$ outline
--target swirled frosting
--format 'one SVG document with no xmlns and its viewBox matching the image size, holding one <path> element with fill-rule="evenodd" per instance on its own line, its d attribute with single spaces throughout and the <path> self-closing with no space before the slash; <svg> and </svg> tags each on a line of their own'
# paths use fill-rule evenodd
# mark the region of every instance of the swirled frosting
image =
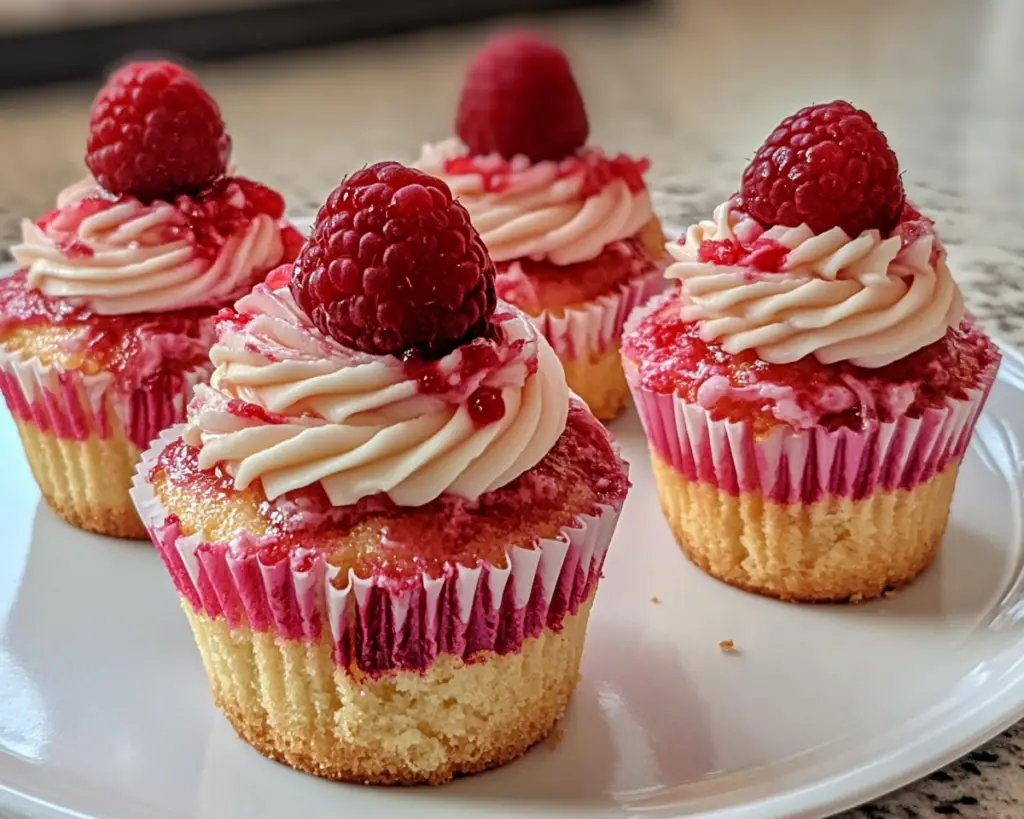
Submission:
<svg viewBox="0 0 1024 819">
<path fill-rule="evenodd" d="M 211 357 L 216 368 L 209 387 L 196 390 L 185 441 L 200 447 L 199 467 L 225 466 L 240 490 L 259 480 L 268 499 L 319 482 L 333 505 L 343 506 L 382 492 L 401 506 L 420 506 L 448 493 L 472 499 L 507 484 L 538 463 L 555 444 L 565 428 L 569 398 L 563 370 L 551 348 L 525 316 L 502 303 L 495 315 L 498 340 L 478 339 L 430 365 L 409 365 L 394 357 L 371 355 L 350 350 L 318 332 L 295 304 L 286 285 L 276 290 L 264 283 L 237 302 L 238 319 L 222 319 Z M 504 409 L 498 420 L 481 424 L 471 409 L 483 391 L 500 396 Z"/>
<path fill-rule="evenodd" d="M 616 175 L 612 170 L 621 159 L 609 160 L 593 149 L 565 160 L 533 163 L 523 155 L 508 161 L 499 156 L 465 158 L 466 149 L 456 140 L 449 140 L 424 147 L 417 165 L 421 169 L 445 181 L 468 211 L 495 263 L 524 258 L 549 261 L 559 266 L 594 260 L 607 245 L 636 235 L 653 217 L 650 199 L 638 172 Z M 601 166 L 604 176 L 595 182 L 590 172 Z M 638 164 L 629 162 L 629 170 L 634 172 Z"/>
<path fill-rule="evenodd" d="M 928 221 L 914 212 L 884 239 L 876 229 L 851 239 L 838 227 L 816 236 L 807 226 L 764 228 L 726 202 L 716 208 L 713 219 L 689 227 L 684 243 L 667 245 L 674 262 L 668 268 L 665 276 L 680 280 L 682 320 L 698 322 L 702 339 L 718 341 L 731 355 L 750 349 L 767 362 L 785 365 L 811 354 L 824 364 L 847 361 L 861 367 L 878 368 L 900 359 L 942 338 L 949 328 L 959 326 L 963 313 L 963 299 L 946 263 L 946 255 Z"/>
<path fill-rule="evenodd" d="M 266 213 L 246 195 L 249 190 L 259 187 L 245 180 L 225 179 L 204 199 L 145 203 L 133 197 L 112 198 L 90 178 L 65 190 L 58 198 L 57 209 L 37 222 L 23 221 L 21 241 L 10 250 L 19 264 L 26 268 L 28 283 L 48 297 L 65 300 L 103 315 L 146 313 L 228 304 L 285 259 L 280 213 Z M 280 199 L 261 187 L 262 197 Z"/>
</svg>

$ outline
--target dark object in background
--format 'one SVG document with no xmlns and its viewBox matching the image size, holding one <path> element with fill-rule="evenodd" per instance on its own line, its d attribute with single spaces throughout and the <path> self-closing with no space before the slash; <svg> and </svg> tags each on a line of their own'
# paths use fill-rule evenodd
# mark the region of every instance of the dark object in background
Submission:
<svg viewBox="0 0 1024 819">
<path fill-rule="evenodd" d="M 231 10 L 202 12 L 176 16 L 151 16 L 71 27 L 36 27 L 0 34 L 0 89 L 52 82 L 98 78 L 128 52 L 172 53 L 188 60 L 213 60 L 409 31 L 430 26 L 476 21 L 502 15 L 546 12 L 580 7 L 621 5 L 644 0 L 295 0 L 269 3 L 264 0 L 246 8 L 233 3 Z"/>
</svg>

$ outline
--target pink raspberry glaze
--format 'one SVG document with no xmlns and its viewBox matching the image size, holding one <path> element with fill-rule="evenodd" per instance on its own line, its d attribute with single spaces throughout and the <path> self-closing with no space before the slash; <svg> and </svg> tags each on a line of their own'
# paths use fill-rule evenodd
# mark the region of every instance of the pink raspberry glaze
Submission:
<svg viewBox="0 0 1024 819">
<path fill-rule="evenodd" d="M 227 544 L 196 543 L 185 548 L 196 556 L 197 567 L 190 572 L 181 553 L 183 534 L 179 517 L 169 513 L 151 532 L 179 591 L 196 610 L 235 624 L 245 621 L 256 631 L 274 630 L 285 639 L 319 640 L 324 626 L 322 582 L 329 576 L 328 597 L 344 594 L 355 584 L 356 614 L 353 626 L 333 624 L 335 662 L 348 669 L 354 662 L 363 673 L 378 673 L 397 668 L 425 670 L 441 652 L 470 659 L 478 651 L 514 652 L 546 627 L 555 629 L 590 596 L 599 578 L 607 536 L 597 552 L 594 544 L 610 531 L 630 483 L 605 431 L 580 404 L 574 402 L 563 437 L 541 463 L 515 481 L 472 502 L 448 494 L 420 509 L 397 507 L 381 494 L 349 507 L 331 507 L 318 487 L 291 493 L 273 502 L 261 500 L 257 511 L 267 524 L 267 533 L 257 538 L 245 534 Z M 157 492 L 167 484 L 228 503 L 243 502 L 248 495 L 234 490 L 232 478 L 219 469 L 199 471 L 196 450 L 178 439 L 169 444 L 154 461 L 148 477 Z M 566 539 L 512 543 L 504 534 L 551 522 L 561 510 Z M 377 533 L 377 547 L 360 551 L 342 540 L 363 523 Z M 516 578 L 532 571 L 537 574 L 525 588 Z M 593 515 L 593 523 L 579 523 L 581 516 Z"/>
<path fill-rule="evenodd" d="M 943 409 L 950 401 L 965 401 L 972 390 L 984 389 L 999 360 L 999 351 L 970 318 L 963 321 L 959 328 L 949 330 L 944 338 L 888 366 L 868 370 L 846 362 L 824 365 L 811 356 L 786 365 L 771 364 L 758 358 L 752 350 L 731 356 L 715 341 L 703 341 L 696 323 L 681 320 L 678 289 L 657 302 L 624 338 L 623 357 L 635 367 L 635 378 L 640 388 L 660 395 L 673 395 L 709 410 L 712 419 L 751 423 L 757 437 L 764 437 L 780 426 L 801 430 L 811 428 L 864 430 L 879 422 L 891 422 L 901 417 L 920 418 L 929 410 Z"/>
<path fill-rule="evenodd" d="M 558 178 L 562 179 L 582 173 L 584 178 L 581 194 L 586 197 L 595 195 L 616 179 L 622 179 L 633 194 L 646 189 L 643 177 L 651 165 L 647 158 L 634 159 L 622 154 L 610 158 L 593 148 L 583 148 L 577 154 L 558 161 Z M 515 180 L 525 185 L 531 170 L 522 168 L 517 160 L 507 160 L 496 153 L 486 156 L 461 156 L 448 159 L 444 164 L 444 172 L 447 176 L 478 175 L 482 178 L 485 190 L 489 192 L 500 192 L 508 190 Z"/>
</svg>

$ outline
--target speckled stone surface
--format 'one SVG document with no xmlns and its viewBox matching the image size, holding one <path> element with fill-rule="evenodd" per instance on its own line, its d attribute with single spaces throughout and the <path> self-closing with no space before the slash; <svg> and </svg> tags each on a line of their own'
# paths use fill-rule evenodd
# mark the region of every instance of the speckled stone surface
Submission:
<svg viewBox="0 0 1024 819">
<path fill-rule="evenodd" d="M 588 103 L 594 141 L 606 146 L 652 157 L 655 206 L 669 225 L 680 226 L 706 214 L 735 188 L 747 158 L 779 119 L 809 102 L 844 97 L 873 112 L 902 160 L 906 187 L 920 209 L 936 219 L 971 309 L 992 330 L 1024 346 L 1024 89 L 1024 1 L 888 0 L 884 3 L 820 3 L 815 0 L 705 0 L 701 2 L 653 3 L 645 8 L 557 18 L 545 22 L 573 55 Z M 309 214 L 344 173 L 379 158 L 413 158 L 420 142 L 447 134 L 464 57 L 487 29 L 470 28 L 199 69 L 221 104 L 234 138 L 238 169 L 284 191 L 293 214 Z M 18 219 L 47 211 L 60 187 L 80 177 L 87 106 L 94 87 L 52 89 L 0 98 L 0 242 L 6 245 L 18 234 Z M 1018 726 L 968 757 L 899 792 L 844 815 L 844 819 L 918 819 L 946 816 L 998 819 L 1024 818 L 1024 729 Z"/>
</svg>

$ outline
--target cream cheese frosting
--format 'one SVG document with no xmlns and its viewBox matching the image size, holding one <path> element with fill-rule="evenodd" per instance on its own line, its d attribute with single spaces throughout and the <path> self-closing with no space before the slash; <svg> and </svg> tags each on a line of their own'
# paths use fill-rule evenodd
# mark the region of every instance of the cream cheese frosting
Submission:
<svg viewBox="0 0 1024 819">
<path fill-rule="evenodd" d="M 365 497 L 385 492 L 398 506 L 423 506 L 446 492 L 472 499 L 505 485 L 537 464 L 552 448 L 564 430 L 570 399 L 563 370 L 551 347 L 523 314 L 501 303 L 494 317 L 501 341 L 478 339 L 470 344 L 491 347 L 490 367 L 469 367 L 467 344 L 432 365 L 434 385 L 425 392 L 417 369 L 392 356 L 371 355 L 348 349 L 318 331 L 294 302 L 287 286 L 275 289 L 263 283 L 236 304 L 240 319 L 223 321 L 210 356 L 216 368 L 209 387 L 199 387 L 191 408 L 185 441 L 200 447 L 199 468 L 223 465 L 241 490 L 259 479 L 268 500 L 319 482 L 333 506 L 350 505 Z M 478 425 L 468 406 L 479 389 L 497 390 L 505 407 L 500 421 Z"/>
<path fill-rule="evenodd" d="M 807 226 L 793 227 L 776 226 L 766 230 L 726 202 L 716 207 L 713 219 L 690 226 L 684 242 L 666 245 L 673 260 L 665 275 L 680 282 L 682 319 L 699 323 L 701 338 L 718 341 L 731 354 L 753 349 L 762 360 L 782 365 L 812 354 L 825 365 L 845 360 L 862 367 L 877 368 L 892 363 L 942 338 L 949 328 L 958 326 L 965 310 L 962 295 L 946 263 L 946 254 L 930 229 L 914 233 L 901 225 L 886 239 L 871 229 L 852 239 L 838 227 L 816 236 Z M 700 246 L 704 241 L 735 242 L 753 252 L 775 243 L 786 251 L 780 271 L 763 272 L 740 258 L 733 266 L 700 260 Z"/>
<path fill-rule="evenodd" d="M 158 201 L 147 204 L 129 196 L 114 200 L 89 178 L 61 192 L 55 213 L 38 223 L 26 219 L 22 225 L 22 241 L 10 249 L 17 262 L 26 269 L 28 283 L 49 297 L 85 306 L 103 316 L 167 311 L 228 303 L 283 260 L 285 251 L 278 219 L 257 212 L 243 229 L 227 237 L 215 253 L 203 252 L 190 235 L 188 219 L 174 204 Z M 236 186 L 228 195 L 228 205 L 244 206 L 244 193 Z"/>
<path fill-rule="evenodd" d="M 523 155 L 508 161 L 499 156 L 472 158 L 477 171 L 462 173 L 448 173 L 449 161 L 464 156 L 467 150 L 457 139 L 424 146 L 416 167 L 445 181 L 468 212 L 495 263 L 527 258 L 563 266 L 593 260 L 609 244 L 634 236 L 654 217 L 647 189 L 633 191 L 623 178 L 613 178 L 594 193 L 585 193 L 586 169 L 574 156 L 563 162 L 549 161 L 533 163 Z M 485 173 L 489 168 L 506 167 L 509 171 L 500 190 L 489 189 Z"/>
</svg>

